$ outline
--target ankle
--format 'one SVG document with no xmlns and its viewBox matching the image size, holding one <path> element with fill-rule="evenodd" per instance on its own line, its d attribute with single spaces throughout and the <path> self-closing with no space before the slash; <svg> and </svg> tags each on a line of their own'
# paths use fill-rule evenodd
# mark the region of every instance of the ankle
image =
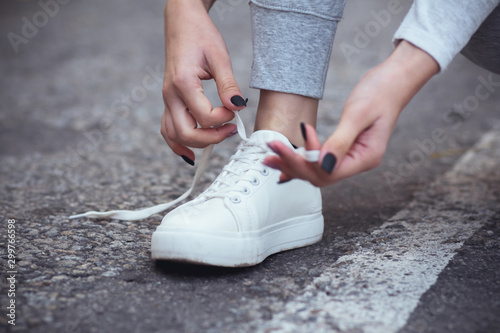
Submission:
<svg viewBox="0 0 500 333">
<path fill-rule="evenodd" d="M 265 90 L 261 90 L 259 103 L 254 130 L 271 130 L 276 131 L 286 136 L 293 145 L 300 146 L 304 144 L 300 129 L 300 123 L 303 122 L 315 126 L 316 122 L 318 105 L 318 100 L 316 99 L 304 96 L 279 92 Z"/>
</svg>

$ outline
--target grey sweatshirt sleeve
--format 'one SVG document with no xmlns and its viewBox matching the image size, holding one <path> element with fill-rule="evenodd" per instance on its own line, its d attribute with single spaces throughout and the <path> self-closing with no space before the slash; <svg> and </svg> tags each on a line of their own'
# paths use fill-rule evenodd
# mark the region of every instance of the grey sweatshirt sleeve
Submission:
<svg viewBox="0 0 500 333">
<path fill-rule="evenodd" d="M 399 28 L 394 35 L 394 41 L 396 44 L 403 39 L 408 41 L 430 54 L 439 64 L 441 71 L 445 70 L 454 57 L 462 50 L 482 23 L 488 16 L 499 4 L 500 0 L 415 0 Z"/>
<path fill-rule="evenodd" d="M 344 8 L 345 0 L 311 0 L 307 1 L 285 0 L 250 0 L 253 40 L 253 61 L 250 87 L 255 88 L 297 94 L 317 98 L 323 98 L 324 85 L 335 33 Z"/>
</svg>

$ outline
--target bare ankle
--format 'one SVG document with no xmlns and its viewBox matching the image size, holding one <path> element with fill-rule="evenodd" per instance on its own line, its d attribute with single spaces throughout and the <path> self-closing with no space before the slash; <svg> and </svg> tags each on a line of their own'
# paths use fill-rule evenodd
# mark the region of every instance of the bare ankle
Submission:
<svg viewBox="0 0 500 333">
<path fill-rule="evenodd" d="M 316 122 L 318 106 L 318 100 L 316 99 L 304 96 L 279 92 L 265 90 L 261 90 L 254 131 L 261 130 L 273 130 L 281 133 L 287 137 L 294 145 L 303 146 L 303 140 L 300 129 L 300 123 L 303 122 L 315 126 Z"/>
</svg>

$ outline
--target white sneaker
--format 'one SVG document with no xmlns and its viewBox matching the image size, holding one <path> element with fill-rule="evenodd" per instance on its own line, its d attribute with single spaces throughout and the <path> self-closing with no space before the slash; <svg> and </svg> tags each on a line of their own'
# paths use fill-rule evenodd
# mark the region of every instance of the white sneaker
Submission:
<svg viewBox="0 0 500 333">
<path fill-rule="evenodd" d="M 320 190 L 309 183 L 301 180 L 295 180 L 282 184 L 277 184 L 280 172 L 261 164 L 265 157 L 273 153 L 267 147 L 266 142 L 279 140 L 291 147 L 287 138 L 278 132 L 264 130 L 253 133 L 249 139 L 243 142 L 211 186 L 195 199 L 175 209 L 166 215 L 152 236 L 151 250 L 153 259 L 163 259 L 226 267 L 247 266 L 258 264 L 271 254 L 316 243 L 321 239 L 324 226 Z"/>
</svg>

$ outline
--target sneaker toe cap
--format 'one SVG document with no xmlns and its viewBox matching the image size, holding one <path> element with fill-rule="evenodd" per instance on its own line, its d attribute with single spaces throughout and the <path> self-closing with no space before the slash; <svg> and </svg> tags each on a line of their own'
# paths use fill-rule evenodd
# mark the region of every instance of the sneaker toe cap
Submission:
<svg viewBox="0 0 500 333">
<path fill-rule="evenodd" d="M 202 203 L 194 204 L 188 203 L 173 210 L 164 217 L 158 230 L 174 228 L 190 229 L 200 231 L 206 230 L 235 232 L 238 231 L 238 226 L 232 213 L 224 204 L 223 200 L 209 200 Z"/>
</svg>

